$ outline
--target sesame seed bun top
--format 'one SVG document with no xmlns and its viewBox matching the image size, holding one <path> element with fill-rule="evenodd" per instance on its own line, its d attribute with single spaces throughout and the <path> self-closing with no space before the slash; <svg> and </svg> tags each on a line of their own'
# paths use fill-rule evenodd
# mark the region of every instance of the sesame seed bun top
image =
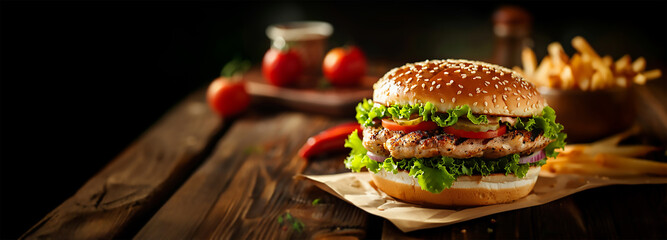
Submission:
<svg viewBox="0 0 667 240">
<path fill-rule="evenodd" d="M 374 84 L 374 91 L 373 98 L 374 102 L 387 106 L 394 105 L 433 103 L 438 109 L 438 111 L 443 112 L 461 105 L 468 105 L 474 114 L 499 115 L 504 116 L 527 117 L 535 115 L 541 115 L 542 109 L 546 106 L 546 102 L 533 85 L 525 80 L 517 73 L 504 67 L 482 62 L 463 60 L 449 60 L 430 60 L 409 64 L 393 69 L 387 73 Z"/>
</svg>

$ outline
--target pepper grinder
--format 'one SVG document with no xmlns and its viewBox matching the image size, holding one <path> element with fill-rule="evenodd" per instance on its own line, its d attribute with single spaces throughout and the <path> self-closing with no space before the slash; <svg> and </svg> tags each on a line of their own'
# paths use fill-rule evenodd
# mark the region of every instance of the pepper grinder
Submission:
<svg viewBox="0 0 667 240">
<path fill-rule="evenodd" d="M 495 37 L 495 43 L 493 56 L 491 61 L 496 64 L 510 68 L 517 66 L 521 66 L 521 52 L 524 47 L 532 47 L 533 43 L 531 38 L 532 18 L 530 14 L 523 8 L 516 6 L 502 6 L 493 13 L 493 29 Z"/>
</svg>

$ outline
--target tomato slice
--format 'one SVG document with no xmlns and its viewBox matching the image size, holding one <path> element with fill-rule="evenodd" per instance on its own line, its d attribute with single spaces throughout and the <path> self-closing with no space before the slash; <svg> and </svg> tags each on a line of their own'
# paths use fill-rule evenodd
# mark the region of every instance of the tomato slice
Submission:
<svg viewBox="0 0 667 240">
<path fill-rule="evenodd" d="M 439 127 L 435 122 L 431 121 L 423 121 L 418 124 L 414 125 L 406 125 L 402 126 L 390 119 L 382 119 L 382 126 L 387 129 L 394 131 L 403 131 L 407 133 L 420 130 L 424 131 L 433 130 L 439 128 Z"/>
<path fill-rule="evenodd" d="M 502 125 L 496 130 L 491 130 L 484 132 L 477 132 L 462 130 L 454 128 L 451 126 L 445 127 L 443 128 L 444 132 L 461 137 L 466 138 L 482 139 L 498 137 L 506 133 L 507 128 L 506 125 Z"/>
</svg>

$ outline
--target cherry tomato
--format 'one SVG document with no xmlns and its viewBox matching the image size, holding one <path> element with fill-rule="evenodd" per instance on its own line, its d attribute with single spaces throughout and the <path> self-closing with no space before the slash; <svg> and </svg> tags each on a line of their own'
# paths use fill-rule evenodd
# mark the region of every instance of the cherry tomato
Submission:
<svg viewBox="0 0 667 240">
<path fill-rule="evenodd" d="M 207 90 L 207 100 L 210 107 L 221 116 L 226 117 L 232 116 L 238 114 L 247 108 L 250 102 L 250 96 L 245 87 L 245 83 L 242 81 L 233 81 L 229 78 L 225 77 L 220 77 L 212 81 Z"/>
<path fill-rule="evenodd" d="M 263 59 L 262 68 L 263 76 L 267 79 L 270 84 L 277 86 L 287 86 L 296 83 L 299 78 L 303 73 L 304 69 L 302 59 L 296 51 L 292 49 L 285 50 L 285 51 L 274 48 L 270 48 L 265 54 Z"/>
<path fill-rule="evenodd" d="M 348 86 L 358 84 L 366 72 L 367 64 L 366 59 L 363 53 L 359 48 L 353 46 L 348 48 L 340 47 L 330 50 L 326 55 L 323 62 L 323 73 L 330 83 L 335 86 Z"/>
<path fill-rule="evenodd" d="M 398 124 L 392 120 L 387 118 L 388 119 L 382 119 L 382 126 L 387 129 L 389 130 L 396 131 L 403 131 L 407 133 L 420 130 L 424 131 L 433 130 L 439 128 L 439 127 L 435 122 L 431 121 L 425 121 L 418 123 L 420 124 L 412 125 L 408 125 L 402 126 Z"/>
<path fill-rule="evenodd" d="M 338 150 L 345 150 L 344 144 L 345 140 L 354 130 L 358 130 L 358 133 L 361 137 L 362 130 L 361 126 L 356 122 L 351 122 L 332 127 L 312 137 L 308 138 L 307 142 L 301 148 L 298 153 L 302 158 L 306 158 L 323 153 Z"/>
<path fill-rule="evenodd" d="M 457 129 L 452 127 L 453 126 L 445 127 L 442 129 L 447 133 L 461 137 L 466 138 L 483 139 L 496 137 L 501 136 L 506 133 L 506 129 L 507 129 L 506 125 L 502 125 L 496 130 L 491 130 L 484 132 L 476 132 Z"/>
</svg>

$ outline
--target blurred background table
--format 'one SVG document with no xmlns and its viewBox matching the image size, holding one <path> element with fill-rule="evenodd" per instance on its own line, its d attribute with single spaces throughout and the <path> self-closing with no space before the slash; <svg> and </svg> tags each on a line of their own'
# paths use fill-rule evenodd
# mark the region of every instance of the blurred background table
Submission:
<svg viewBox="0 0 667 240">
<path fill-rule="evenodd" d="M 340 155 L 324 157 L 308 165 L 293 154 L 308 136 L 353 116 L 335 117 L 283 109 L 253 108 L 239 119 L 218 120 L 203 103 L 202 88 L 218 75 L 222 65 L 239 54 L 257 64 L 270 44 L 263 31 L 271 23 L 295 20 L 325 20 L 335 27 L 329 47 L 353 42 L 364 49 L 370 61 L 385 69 L 402 63 L 434 58 L 460 58 L 491 60 L 495 43 L 491 15 L 503 3 L 423 2 L 332 3 L 324 2 L 257 3 L 253 2 L 36 2 L 2 1 L 2 64 L 1 93 L 0 238 L 16 238 L 27 232 L 31 237 L 44 233 L 81 233 L 67 237 L 103 236 L 107 237 L 158 236 L 155 229 L 182 237 L 216 236 L 301 237 L 332 233 L 372 238 L 402 236 L 394 227 L 290 177 L 299 172 L 314 173 L 343 172 Z M 665 238 L 665 185 L 648 186 L 615 186 L 591 190 L 542 206 L 499 214 L 447 227 L 411 233 L 415 237 L 535 238 L 552 236 L 563 238 Z M 532 38 L 537 57 L 546 56 L 546 45 L 553 41 L 568 43 L 576 35 L 585 36 L 597 50 L 617 58 L 628 52 L 633 57 L 646 56 L 649 69 L 660 68 L 665 72 L 667 48 L 666 2 L 632 2 L 597 3 L 515 2 L 533 14 Z M 667 81 L 663 78 L 639 90 L 641 124 L 655 136 L 646 141 L 663 142 Z M 305 221 L 305 232 L 278 229 L 277 216 L 289 212 Z M 250 135 L 238 136 L 240 132 L 265 131 L 267 138 Z M 254 186 L 251 192 L 243 192 L 238 183 Z M 322 199 L 319 206 L 308 205 L 314 198 Z M 567 53 L 574 52 L 569 44 L 563 44 Z"/>
</svg>

